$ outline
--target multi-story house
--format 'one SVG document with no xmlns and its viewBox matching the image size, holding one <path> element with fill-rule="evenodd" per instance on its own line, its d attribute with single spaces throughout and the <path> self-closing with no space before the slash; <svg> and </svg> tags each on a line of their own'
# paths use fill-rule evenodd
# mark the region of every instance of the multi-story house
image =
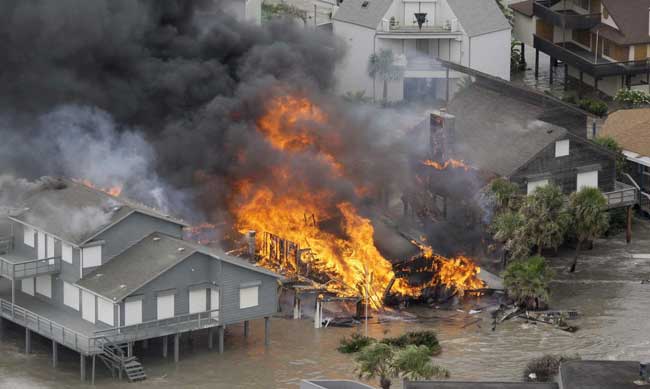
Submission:
<svg viewBox="0 0 650 389">
<path fill-rule="evenodd" d="M 403 78 L 388 82 L 387 98 L 392 101 L 405 99 L 412 100 L 424 98 L 444 99 L 447 92 L 447 71 L 435 60 L 439 57 L 506 80 L 510 80 L 510 51 L 511 27 L 494 1 L 478 0 L 345 0 L 333 17 L 333 32 L 347 44 L 347 55 L 337 69 L 338 89 L 340 93 L 364 91 L 367 96 L 378 98 L 382 97 L 383 80 L 368 76 L 367 66 L 370 55 L 384 49 L 391 49 L 397 59 L 396 64 L 404 67 Z M 457 75 L 452 71 L 451 78 Z"/>
<path fill-rule="evenodd" d="M 233 258 L 219 251 L 183 239 L 183 222 L 121 197 L 115 197 L 66 179 L 46 179 L 37 188 L 26 194 L 19 207 L 4 218 L 5 235 L 0 241 L 0 320 L 8 320 L 26 328 L 26 352 L 31 349 L 31 332 L 37 333 L 52 340 L 52 359 L 56 365 L 58 345 L 80 352 L 82 380 L 86 377 L 86 360 L 92 356 L 92 379 L 97 357 L 114 372 L 125 373 L 131 381 L 145 378 L 142 368 L 133 355 L 133 342 L 161 338 L 163 355 L 167 356 L 168 340 L 173 340 L 175 361 L 179 359 L 179 337 L 182 332 L 208 330 L 209 347 L 213 342 L 213 330 L 218 330 L 219 352 L 223 352 L 224 326 L 243 322 L 247 334 L 250 320 L 266 317 L 266 330 L 268 335 L 269 318 L 277 309 L 277 275 L 240 259 Z"/>
<path fill-rule="evenodd" d="M 515 37 L 528 44 L 532 44 L 536 52 L 535 70 L 538 75 L 539 66 L 549 66 L 551 70 L 551 82 L 553 82 L 553 68 L 561 61 L 566 71 L 567 76 L 580 81 L 607 95 L 614 96 L 619 89 L 626 88 L 638 89 L 649 92 L 650 66 L 648 45 L 650 44 L 650 28 L 649 23 L 650 1 L 646 0 L 529 0 L 510 5 L 516 15 Z M 541 64 L 538 57 L 540 51 L 550 56 L 549 63 Z"/>
</svg>

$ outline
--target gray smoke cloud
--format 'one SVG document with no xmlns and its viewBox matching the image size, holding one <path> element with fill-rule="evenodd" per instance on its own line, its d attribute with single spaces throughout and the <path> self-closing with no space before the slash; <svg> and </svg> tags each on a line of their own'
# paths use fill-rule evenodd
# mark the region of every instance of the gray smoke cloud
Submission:
<svg viewBox="0 0 650 389">
<path fill-rule="evenodd" d="M 360 202 L 354 188 L 397 186 L 408 180 L 408 167 L 395 113 L 351 106 L 332 95 L 335 65 L 344 53 L 342 43 L 329 34 L 279 21 L 259 26 L 239 22 L 225 12 L 219 2 L 203 0 L 5 0 L 0 3 L 0 50 L 7 55 L 0 56 L 0 127 L 0 163 L 8 174 L 32 178 L 48 175 L 62 175 L 90 179 L 100 187 L 124 183 L 126 194 L 191 220 L 206 217 L 215 222 L 227 217 L 224 207 L 231 198 L 233 184 L 245 176 L 260 184 L 273 184 L 270 169 L 280 165 L 292 168 L 295 182 L 315 190 L 330 190 L 337 199 Z M 257 129 L 257 122 L 275 96 L 306 96 L 321 108 L 329 120 L 309 127 L 319 144 L 294 153 L 282 153 L 270 146 Z M 334 152 L 347 171 L 342 177 L 331 175 L 331 167 L 323 158 L 324 152 Z"/>
</svg>

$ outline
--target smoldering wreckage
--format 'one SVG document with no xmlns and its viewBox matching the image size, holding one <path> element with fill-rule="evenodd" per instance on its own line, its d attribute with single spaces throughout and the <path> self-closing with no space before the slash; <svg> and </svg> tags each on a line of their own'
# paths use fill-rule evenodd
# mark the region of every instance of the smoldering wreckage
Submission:
<svg viewBox="0 0 650 389">
<path fill-rule="evenodd" d="M 443 185 L 430 175 L 439 170 L 464 178 L 447 182 L 472 181 L 473 169 L 435 153 L 435 136 L 424 150 L 404 132 L 399 112 L 349 105 L 333 95 L 334 65 L 344 54 L 340 43 L 317 31 L 306 31 L 290 24 L 272 22 L 262 27 L 241 24 L 221 13 L 214 1 L 147 0 L 32 2 L 9 0 L 0 4 L 0 44 L 7 55 L 0 58 L 1 78 L 4 86 L 0 92 L 0 137 L 4 140 L 0 157 L 3 168 L 1 205 L 6 208 L 18 205 L 22 191 L 41 184 L 37 176 L 67 176 L 115 195 L 127 196 L 193 222 L 186 234 L 201 243 L 216 245 L 285 276 L 283 299 L 292 317 L 314 316 L 316 325 L 354 324 L 365 302 L 378 315 L 416 302 L 447 308 L 460 298 L 496 292 L 478 276 L 486 273 L 457 247 L 442 247 L 428 232 L 441 229 L 430 185 Z M 462 186 L 446 188 L 449 192 L 464 191 Z"/>
</svg>

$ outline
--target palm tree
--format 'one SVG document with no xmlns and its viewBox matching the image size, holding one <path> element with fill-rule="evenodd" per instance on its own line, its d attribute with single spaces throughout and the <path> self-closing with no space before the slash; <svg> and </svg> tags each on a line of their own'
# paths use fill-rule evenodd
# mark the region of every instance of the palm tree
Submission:
<svg viewBox="0 0 650 389">
<path fill-rule="evenodd" d="M 573 262 L 569 272 L 574 272 L 578 262 L 579 252 L 583 242 L 593 240 L 599 237 L 607 230 L 609 223 L 609 216 L 606 211 L 607 201 L 598 188 L 584 188 L 577 192 L 572 194 L 570 198 L 569 207 L 572 218 L 571 226 L 577 238 L 576 250 Z"/>
<path fill-rule="evenodd" d="M 517 185 L 503 178 L 497 178 L 490 182 L 489 189 L 495 201 L 495 213 L 499 213 L 511 210 L 517 210 L 520 204 L 519 189 Z"/>
<path fill-rule="evenodd" d="M 547 304 L 549 296 L 549 284 L 555 274 L 547 265 L 546 260 L 540 256 L 534 256 L 524 260 L 518 260 L 511 262 L 503 273 L 504 285 L 509 296 L 513 298 L 518 305 L 530 308 L 537 309 Z"/>
<path fill-rule="evenodd" d="M 526 236 L 530 237 L 537 248 L 537 255 L 541 255 L 543 248 L 553 248 L 557 249 L 564 239 L 569 220 L 565 208 L 565 198 L 560 188 L 556 185 L 552 184 L 548 184 L 537 188 L 532 194 L 527 197 L 520 211 L 526 223 L 524 228 Z"/>
<path fill-rule="evenodd" d="M 383 82 L 383 100 L 385 104 L 387 100 L 387 91 L 388 81 L 398 80 L 402 78 L 404 73 L 404 68 L 396 64 L 395 57 L 392 50 L 382 49 L 377 53 L 371 54 L 368 61 L 367 71 L 368 75 L 374 79 L 378 76 Z"/>
<path fill-rule="evenodd" d="M 379 342 L 371 344 L 360 351 L 355 358 L 360 378 L 373 378 L 378 377 L 380 385 L 382 389 L 390 389 L 393 378 L 402 377 L 409 379 L 429 379 L 433 377 L 448 377 L 449 373 L 443 368 L 433 365 L 430 354 L 431 350 L 426 346 L 420 346 L 410 345 L 402 349 L 399 349 L 384 343 Z"/>
</svg>

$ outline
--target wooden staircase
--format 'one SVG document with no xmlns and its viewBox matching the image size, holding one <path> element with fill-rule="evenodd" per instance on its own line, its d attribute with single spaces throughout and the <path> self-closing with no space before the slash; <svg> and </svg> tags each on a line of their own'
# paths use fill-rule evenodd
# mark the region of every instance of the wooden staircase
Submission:
<svg viewBox="0 0 650 389">
<path fill-rule="evenodd" d="M 102 348 L 102 353 L 97 355 L 111 372 L 112 376 L 121 379 L 124 372 L 129 382 L 133 382 L 145 380 L 147 378 L 142 365 L 135 356 L 129 356 L 127 351 L 128 347 L 128 343 L 117 344 L 103 337 Z"/>
</svg>

